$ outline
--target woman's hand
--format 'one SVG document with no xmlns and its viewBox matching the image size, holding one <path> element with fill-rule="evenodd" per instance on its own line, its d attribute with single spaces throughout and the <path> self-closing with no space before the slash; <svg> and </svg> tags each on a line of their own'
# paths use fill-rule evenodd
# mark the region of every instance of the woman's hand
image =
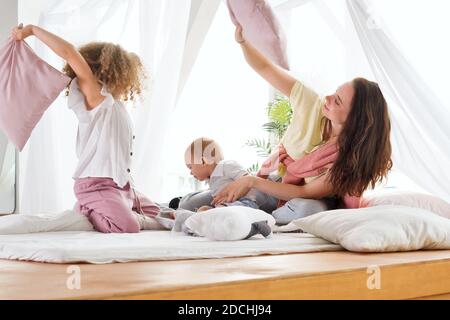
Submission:
<svg viewBox="0 0 450 320">
<path fill-rule="evenodd" d="M 279 154 L 279 161 L 280 163 L 284 161 L 287 157 L 289 157 L 285 148 L 281 143 L 279 146 L 278 152 Z"/>
<path fill-rule="evenodd" d="M 279 157 L 278 174 L 279 176 L 284 177 L 286 173 L 287 167 L 285 163 L 284 162 L 289 156 L 287 153 L 287 152 L 282 144 L 280 144 L 279 147 Z"/>
<path fill-rule="evenodd" d="M 18 41 L 23 40 L 28 37 L 32 35 L 33 35 L 33 27 L 32 25 L 28 25 L 24 27 L 23 26 L 21 23 L 20 25 L 16 27 L 11 30 L 11 35 L 13 39 Z"/>
<path fill-rule="evenodd" d="M 240 44 L 244 44 L 246 41 L 243 36 L 242 33 L 242 26 L 238 25 L 236 28 L 235 34 L 235 38 L 236 42 L 238 42 Z"/>
<path fill-rule="evenodd" d="M 282 144 L 279 144 L 277 148 L 265 161 L 262 165 L 256 176 L 265 179 L 269 178 L 269 174 L 278 169 L 279 171 L 280 166 L 283 165 L 284 160 L 289 157 L 286 150 Z"/>
<path fill-rule="evenodd" d="M 231 183 L 226 187 L 214 198 L 212 203 L 215 205 L 219 205 L 223 203 L 230 203 L 236 201 L 246 195 L 250 190 L 252 188 L 255 177 L 251 176 L 244 176 L 236 180 Z"/>
</svg>

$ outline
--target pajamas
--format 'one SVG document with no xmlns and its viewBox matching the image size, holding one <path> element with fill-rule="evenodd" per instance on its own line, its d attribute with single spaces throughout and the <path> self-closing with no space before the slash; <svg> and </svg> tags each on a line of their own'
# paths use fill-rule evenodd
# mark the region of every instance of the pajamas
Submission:
<svg viewBox="0 0 450 320">
<path fill-rule="evenodd" d="M 179 208 L 195 212 L 197 209 L 203 206 L 211 206 L 211 204 L 213 200 L 212 191 L 208 190 L 204 191 L 199 191 L 187 194 L 186 196 L 182 197 L 179 204 Z"/>
<path fill-rule="evenodd" d="M 133 211 L 152 217 L 156 216 L 160 210 L 159 206 L 155 204 L 144 196 L 131 188 L 129 183 L 121 188 L 110 178 L 95 178 L 89 177 L 75 180 L 74 190 L 78 201 L 75 205 L 74 209 L 87 217 L 97 231 L 105 233 L 136 233 L 140 231 L 140 226 Z"/>
<path fill-rule="evenodd" d="M 284 225 L 289 223 L 294 220 L 306 217 L 319 212 L 336 209 L 337 207 L 337 199 L 333 198 L 325 198 L 320 200 L 310 199 L 296 198 L 291 200 L 286 203 L 281 207 L 277 209 L 272 212 L 272 216 L 275 218 L 277 225 Z"/>
<path fill-rule="evenodd" d="M 240 199 L 234 202 L 228 203 L 224 203 L 223 206 L 228 206 L 226 207 L 233 206 L 243 206 L 252 208 L 257 209 L 259 209 L 259 207 L 257 203 L 251 199 L 247 198 L 240 198 Z"/>
<path fill-rule="evenodd" d="M 185 196 L 180 200 L 179 207 L 181 209 L 187 210 L 195 212 L 197 211 L 197 209 L 203 206 L 212 206 L 213 197 L 212 196 L 212 191 L 208 190 L 204 191 L 200 191 L 191 193 Z M 258 209 L 259 205 L 251 199 L 245 198 L 241 198 L 234 202 L 230 203 L 224 203 L 224 206 L 243 206 Z"/>
</svg>

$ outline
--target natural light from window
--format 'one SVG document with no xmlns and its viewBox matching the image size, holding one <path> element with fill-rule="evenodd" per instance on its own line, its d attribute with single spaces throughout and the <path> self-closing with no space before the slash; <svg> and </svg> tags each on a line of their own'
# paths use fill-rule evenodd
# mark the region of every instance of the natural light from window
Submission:
<svg viewBox="0 0 450 320">
<path fill-rule="evenodd" d="M 257 161 L 256 153 L 252 148 L 245 146 L 246 141 L 253 138 L 264 138 L 266 134 L 261 127 L 267 121 L 266 110 L 269 99 L 269 86 L 247 65 L 239 46 L 234 39 L 234 28 L 225 4 L 221 3 L 215 18 L 200 51 L 190 76 L 178 103 L 176 111 L 172 116 L 172 122 L 167 140 L 166 173 L 164 191 L 166 199 L 191 191 L 195 186 L 184 163 L 184 152 L 189 143 L 196 138 L 204 136 L 215 139 L 222 147 L 226 158 L 238 161 L 247 168 Z"/>
</svg>

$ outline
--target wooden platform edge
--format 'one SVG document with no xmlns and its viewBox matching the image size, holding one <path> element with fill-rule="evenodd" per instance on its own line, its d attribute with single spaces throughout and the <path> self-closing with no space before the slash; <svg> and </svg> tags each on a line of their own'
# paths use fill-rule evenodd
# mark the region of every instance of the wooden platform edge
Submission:
<svg viewBox="0 0 450 320">
<path fill-rule="evenodd" d="M 304 275 L 282 278 L 273 278 L 198 286 L 158 291 L 149 291 L 130 294 L 89 297 L 93 299 L 128 299 L 139 300 L 143 299 L 168 300 L 212 300 L 251 299 L 260 300 L 294 299 L 298 300 L 307 299 L 337 299 L 341 300 L 358 299 L 404 299 L 450 297 L 450 259 L 434 261 L 426 261 L 409 264 L 388 265 L 379 267 L 379 289 L 374 278 L 374 273 L 370 272 L 365 268 L 346 271 Z"/>
</svg>

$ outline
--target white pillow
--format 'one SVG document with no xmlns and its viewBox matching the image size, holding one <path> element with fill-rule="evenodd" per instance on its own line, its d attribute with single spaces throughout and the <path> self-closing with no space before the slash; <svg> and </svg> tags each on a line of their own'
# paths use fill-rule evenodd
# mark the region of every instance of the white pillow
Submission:
<svg viewBox="0 0 450 320">
<path fill-rule="evenodd" d="M 5 216 L 0 216 L 0 235 L 19 234 L 23 234 L 45 232 L 68 231 L 94 231 L 94 229 L 88 218 L 81 214 L 72 210 L 67 210 L 58 214 L 22 214 L 22 213 Z"/>
<path fill-rule="evenodd" d="M 271 229 L 275 224 L 275 219 L 264 211 L 242 206 L 231 206 L 229 207 L 222 207 L 211 209 L 207 211 L 194 214 L 185 221 L 184 225 L 188 232 L 200 236 L 205 237 L 211 240 L 225 241 L 242 240 L 248 238 L 254 230 L 255 223 L 263 222 L 263 226 L 267 224 L 269 228 L 268 232 L 271 233 Z M 265 236 L 269 235 L 266 232 Z"/>
<path fill-rule="evenodd" d="M 366 207 L 384 205 L 399 205 L 424 209 L 435 213 L 446 218 L 450 218 L 450 204 L 443 200 L 437 197 L 425 194 L 402 191 L 391 191 L 389 192 L 385 192 L 366 195 L 361 199 L 360 207 Z"/>
<path fill-rule="evenodd" d="M 291 222 L 304 231 L 340 245 L 349 251 L 364 252 L 384 252 L 411 251 L 423 249 L 450 249 L 450 220 L 439 216 L 423 209 L 391 205 L 387 206 L 380 206 L 358 209 L 349 209 L 325 211 Z"/>
</svg>

